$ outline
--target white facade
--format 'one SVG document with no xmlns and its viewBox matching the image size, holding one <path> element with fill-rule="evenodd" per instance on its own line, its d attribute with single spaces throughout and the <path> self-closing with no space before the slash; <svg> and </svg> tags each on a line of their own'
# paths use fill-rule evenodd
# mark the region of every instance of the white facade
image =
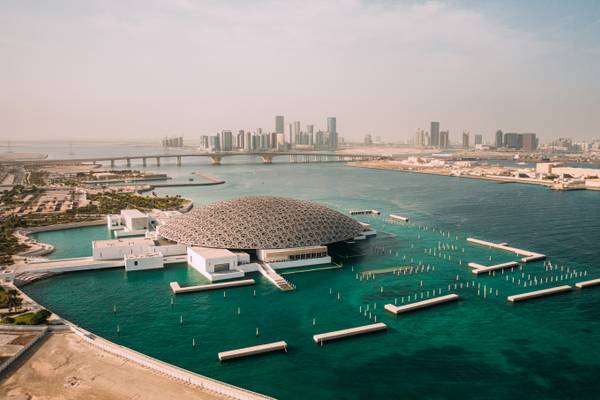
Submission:
<svg viewBox="0 0 600 400">
<path fill-rule="evenodd" d="M 164 267 L 164 263 L 163 256 L 160 252 L 155 252 L 151 253 L 146 253 L 139 255 L 127 255 L 124 257 L 125 269 L 127 271 L 136 271 L 154 269 L 159 269 Z"/>
<path fill-rule="evenodd" d="M 242 266 L 246 266 L 250 267 L 249 260 L 249 256 L 245 253 L 234 253 L 226 249 L 222 249 L 199 247 L 187 247 L 187 263 L 199 272 L 212 282 L 221 280 L 239 278 L 245 275 L 244 268 L 238 268 L 239 258 L 242 259 Z"/>
<path fill-rule="evenodd" d="M 136 238 L 128 238 L 108 240 L 98 240 L 92 242 L 92 255 L 95 260 L 109 260 L 122 259 L 127 256 L 143 255 L 141 254 L 159 252 L 164 256 L 168 256 L 185 255 L 187 247 L 185 245 L 172 242 L 163 239 L 157 240 L 147 237 L 140 237 Z"/>
<path fill-rule="evenodd" d="M 327 246 L 308 246 L 306 247 L 280 249 L 261 249 L 257 250 L 257 258 L 262 261 L 269 264 L 274 269 L 289 268 L 305 266 L 331 263 L 331 258 L 327 253 Z"/>
</svg>

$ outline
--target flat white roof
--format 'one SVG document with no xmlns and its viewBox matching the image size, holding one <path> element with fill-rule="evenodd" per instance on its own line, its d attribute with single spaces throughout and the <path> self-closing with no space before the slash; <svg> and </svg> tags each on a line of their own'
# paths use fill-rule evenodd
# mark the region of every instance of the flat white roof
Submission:
<svg viewBox="0 0 600 400">
<path fill-rule="evenodd" d="M 226 249 L 213 248 L 199 247 L 194 246 L 189 248 L 195 253 L 205 258 L 206 259 L 210 258 L 231 257 L 236 255 L 234 253 Z"/>
<path fill-rule="evenodd" d="M 121 215 L 125 217 L 136 218 L 148 217 L 147 216 L 147 215 L 136 209 L 124 209 L 126 210 L 121 210 Z"/>
<path fill-rule="evenodd" d="M 92 247 L 95 248 L 119 247 L 124 246 L 137 246 L 139 245 L 154 246 L 156 242 L 152 239 L 146 238 L 138 238 L 117 239 L 103 240 L 97 240 L 92 242 Z"/>
</svg>

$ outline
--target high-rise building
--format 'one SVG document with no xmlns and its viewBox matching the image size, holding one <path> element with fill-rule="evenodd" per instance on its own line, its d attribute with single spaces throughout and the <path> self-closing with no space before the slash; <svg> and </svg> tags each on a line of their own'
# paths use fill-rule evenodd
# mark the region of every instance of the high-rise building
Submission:
<svg viewBox="0 0 600 400">
<path fill-rule="evenodd" d="M 327 130 L 329 138 L 329 146 L 333 148 L 337 148 L 338 144 L 338 135 L 337 128 L 336 117 L 330 117 L 328 118 L 327 119 Z"/>
<path fill-rule="evenodd" d="M 520 134 L 521 142 L 521 146 L 522 150 L 526 151 L 531 152 L 536 150 L 538 146 L 538 141 L 535 133 L 522 133 L 524 134 Z"/>
<path fill-rule="evenodd" d="M 502 130 L 497 130 L 495 134 L 495 145 L 498 149 L 499 148 L 503 147 L 503 134 Z"/>
<path fill-rule="evenodd" d="M 469 132 L 463 132 L 462 135 L 462 146 L 464 149 L 468 149 L 470 146 L 470 136 Z"/>
<path fill-rule="evenodd" d="M 325 145 L 325 141 L 324 132 L 320 130 L 316 132 L 315 139 L 315 145 L 317 146 L 321 146 Z"/>
<path fill-rule="evenodd" d="M 272 132 L 271 135 L 270 145 L 269 147 L 273 149 L 276 149 L 277 147 L 277 132 Z"/>
<path fill-rule="evenodd" d="M 439 134 L 439 147 L 443 149 L 445 149 L 449 147 L 449 131 L 447 130 L 445 131 L 440 131 Z"/>
<path fill-rule="evenodd" d="M 276 116 L 275 119 L 275 133 L 284 133 L 284 116 Z"/>
<path fill-rule="evenodd" d="M 364 140 L 364 144 L 368 146 L 372 145 L 373 144 L 372 137 L 370 134 L 366 134 Z"/>
<path fill-rule="evenodd" d="M 482 145 L 483 143 L 483 138 L 481 134 L 475 134 L 474 139 L 474 144 L 477 145 Z"/>
<path fill-rule="evenodd" d="M 222 152 L 223 151 L 231 151 L 233 148 L 233 136 L 231 131 L 229 130 L 223 130 L 221 133 L 220 143 Z"/>
<path fill-rule="evenodd" d="M 293 134 L 294 144 L 301 144 L 301 125 L 300 121 L 295 121 L 293 124 Z"/>
<path fill-rule="evenodd" d="M 201 135 L 200 140 L 201 144 L 201 148 L 205 150 L 207 150 L 209 147 L 209 139 L 208 135 Z"/>
<path fill-rule="evenodd" d="M 511 149 L 519 149 L 522 147 L 520 134 L 516 133 L 508 133 L 504 134 L 504 146 Z"/>
<path fill-rule="evenodd" d="M 248 152 L 253 150 L 252 133 L 249 131 L 245 133 L 244 148 L 245 151 L 249 151 Z"/>
<path fill-rule="evenodd" d="M 431 122 L 430 133 L 431 145 L 434 146 L 440 146 L 441 148 L 440 141 L 440 126 L 439 122 L 433 121 Z"/>
<path fill-rule="evenodd" d="M 239 130 L 238 135 L 237 133 L 236 148 L 241 149 L 242 149 L 246 146 L 244 146 L 245 142 L 245 134 L 244 130 Z"/>
<path fill-rule="evenodd" d="M 293 141 L 293 125 L 291 122 L 288 126 L 289 143 L 291 146 L 294 142 Z"/>
<path fill-rule="evenodd" d="M 210 144 L 209 142 L 210 150 L 213 152 L 217 152 L 221 150 L 220 142 L 220 138 L 219 134 L 218 134 L 214 136 L 210 136 Z"/>
</svg>

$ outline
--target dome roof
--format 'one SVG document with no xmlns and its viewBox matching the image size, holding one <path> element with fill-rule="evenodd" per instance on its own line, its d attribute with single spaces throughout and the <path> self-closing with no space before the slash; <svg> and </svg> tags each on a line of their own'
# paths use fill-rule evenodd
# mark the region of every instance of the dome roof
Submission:
<svg viewBox="0 0 600 400">
<path fill-rule="evenodd" d="M 362 232 L 363 226 L 353 219 L 333 209 L 311 202 L 282 197 L 256 196 L 216 202 L 193 210 L 181 216 L 170 220 L 159 228 L 160 235 L 170 240 L 192 246 L 234 249 L 264 249 L 287 248 L 329 244 L 353 238 Z"/>
</svg>

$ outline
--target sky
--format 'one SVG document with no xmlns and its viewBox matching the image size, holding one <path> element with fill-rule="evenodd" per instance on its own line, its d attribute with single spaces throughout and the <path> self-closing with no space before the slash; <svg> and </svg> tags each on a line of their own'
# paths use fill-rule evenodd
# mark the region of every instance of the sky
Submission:
<svg viewBox="0 0 600 400">
<path fill-rule="evenodd" d="M 458 141 L 463 130 L 483 134 L 488 141 L 498 128 L 506 132 L 536 132 L 544 142 L 560 136 L 587 140 L 600 137 L 600 1 L 357 1 L 293 1 L 91 0 L 60 1 L 0 0 L 0 140 L 135 140 L 156 141 L 165 136 L 181 135 L 189 142 L 224 129 L 274 129 L 274 115 L 284 115 L 286 124 L 296 121 L 326 130 L 326 117 L 336 116 L 338 133 L 348 141 L 361 141 L 366 133 L 388 142 L 411 139 L 418 128 L 429 129 L 430 120 L 440 121 L 441 129 L 450 129 L 451 140 Z"/>
</svg>

